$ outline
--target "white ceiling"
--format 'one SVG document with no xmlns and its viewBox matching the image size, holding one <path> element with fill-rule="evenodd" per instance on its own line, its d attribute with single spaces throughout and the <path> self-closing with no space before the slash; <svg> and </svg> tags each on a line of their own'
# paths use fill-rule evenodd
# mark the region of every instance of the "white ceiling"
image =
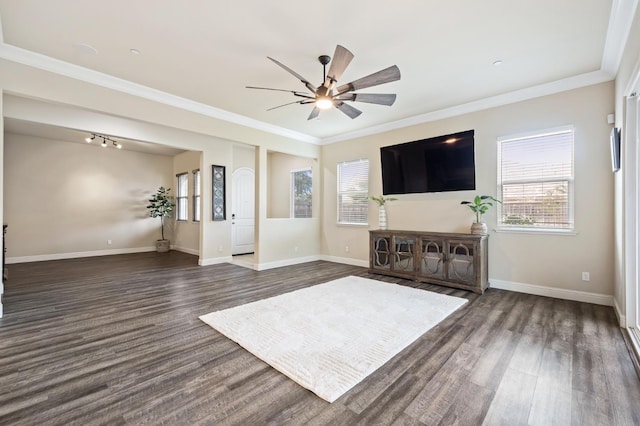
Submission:
<svg viewBox="0 0 640 426">
<path fill-rule="evenodd" d="M 406 0 L 402 2 L 353 0 L 349 1 L 327 0 L 317 3 L 288 0 L 273 2 L 253 0 L 218 1 L 128 0 L 92 1 L 83 0 L 0 0 L 3 46 L 16 47 L 125 80 L 211 107 L 213 116 L 220 109 L 243 121 L 298 133 L 320 141 L 391 126 L 451 108 L 552 83 L 598 82 L 613 79 L 622 46 L 613 43 L 615 18 L 630 13 L 620 9 L 637 1 L 615 0 L 547 0 L 525 1 L 501 0 Z M 345 83 L 395 64 L 401 69 L 402 80 L 362 91 L 370 93 L 397 93 L 397 101 L 392 107 L 352 103 L 364 113 L 354 121 L 335 109 L 322 113 L 319 120 L 307 121 L 312 105 L 293 105 L 270 111 L 266 109 L 295 100 L 292 94 L 245 89 L 250 85 L 305 91 L 302 83 L 266 58 L 270 55 L 318 85 L 322 79 L 322 68 L 316 58 L 322 54 L 333 55 L 336 44 L 342 44 L 356 55 L 338 83 Z M 495 60 L 503 61 L 501 66 L 493 66 Z"/>
</svg>

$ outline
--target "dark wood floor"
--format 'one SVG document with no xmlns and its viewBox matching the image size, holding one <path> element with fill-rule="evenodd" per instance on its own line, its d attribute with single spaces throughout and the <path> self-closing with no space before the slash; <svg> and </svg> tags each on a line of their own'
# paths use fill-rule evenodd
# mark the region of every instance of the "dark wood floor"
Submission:
<svg viewBox="0 0 640 426">
<path fill-rule="evenodd" d="M 5 283 L 5 317 L 0 320 L 0 425 L 166 424 L 170 425 L 223 424 L 294 424 L 525 425 L 640 425 L 640 385 L 611 308 L 490 289 L 483 295 L 378 276 L 370 276 L 365 269 L 322 261 L 259 272 L 227 264 L 199 268 L 194 256 L 173 252 L 165 254 L 151 253 L 10 265 L 10 280 Z M 301 387 L 197 319 L 200 315 L 348 275 L 360 275 L 464 297 L 470 302 L 426 334 L 331 405 Z"/>
</svg>

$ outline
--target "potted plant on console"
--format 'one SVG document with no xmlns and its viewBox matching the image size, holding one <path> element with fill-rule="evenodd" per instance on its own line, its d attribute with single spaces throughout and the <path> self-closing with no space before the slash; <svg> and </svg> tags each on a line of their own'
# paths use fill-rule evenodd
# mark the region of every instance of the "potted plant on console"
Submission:
<svg viewBox="0 0 640 426">
<path fill-rule="evenodd" d="M 154 218 L 156 217 L 160 217 L 161 223 L 161 235 L 162 239 L 156 241 L 156 248 L 157 252 L 169 252 L 170 241 L 164 238 L 164 218 L 170 218 L 176 203 L 173 202 L 173 197 L 169 195 L 170 188 L 165 189 L 162 185 L 148 202 L 150 203 L 146 207 L 149 211 L 150 216 Z"/>
<path fill-rule="evenodd" d="M 495 202 L 501 203 L 501 201 L 494 198 L 494 197 L 487 195 L 476 195 L 473 201 L 462 201 L 461 204 L 466 205 L 476 214 L 476 221 L 472 225 L 470 230 L 471 234 L 484 235 L 488 234 L 488 229 L 486 223 L 482 222 L 482 217 Z"/>
<path fill-rule="evenodd" d="M 377 203 L 379 208 L 379 230 L 387 230 L 387 218 L 385 204 L 388 202 L 397 200 L 397 198 L 387 197 L 381 196 L 370 196 L 369 199 Z"/>
</svg>

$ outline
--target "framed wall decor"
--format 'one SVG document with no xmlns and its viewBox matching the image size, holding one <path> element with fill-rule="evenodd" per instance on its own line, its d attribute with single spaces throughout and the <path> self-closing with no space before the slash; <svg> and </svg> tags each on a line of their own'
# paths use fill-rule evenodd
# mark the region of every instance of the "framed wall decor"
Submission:
<svg viewBox="0 0 640 426">
<path fill-rule="evenodd" d="M 212 207 L 213 221 L 222 221 L 226 220 L 226 208 L 225 185 L 225 166 L 212 165 Z"/>
</svg>

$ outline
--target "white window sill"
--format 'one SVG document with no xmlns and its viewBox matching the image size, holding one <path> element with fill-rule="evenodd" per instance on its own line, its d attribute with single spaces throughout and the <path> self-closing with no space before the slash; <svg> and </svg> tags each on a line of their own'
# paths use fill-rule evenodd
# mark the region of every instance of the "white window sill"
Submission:
<svg viewBox="0 0 640 426">
<path fill-rule="evenodd" d="M 574 236 L 578 234 L 575 230 L 571 229 L 548 229 L 522 228 L 501 227 L 493 229 L 496 233 L 509 233 L 526 234 L 530 234 L 541 235 L 539 234 L 551 235 Z"/>
<path fill-rule="evenodd" d="M 338 226 L 351 227 L 367 227 L 370 225 L 367 223 L 343 223 L 339 222 L 335 224 Z"/>
</svg>

